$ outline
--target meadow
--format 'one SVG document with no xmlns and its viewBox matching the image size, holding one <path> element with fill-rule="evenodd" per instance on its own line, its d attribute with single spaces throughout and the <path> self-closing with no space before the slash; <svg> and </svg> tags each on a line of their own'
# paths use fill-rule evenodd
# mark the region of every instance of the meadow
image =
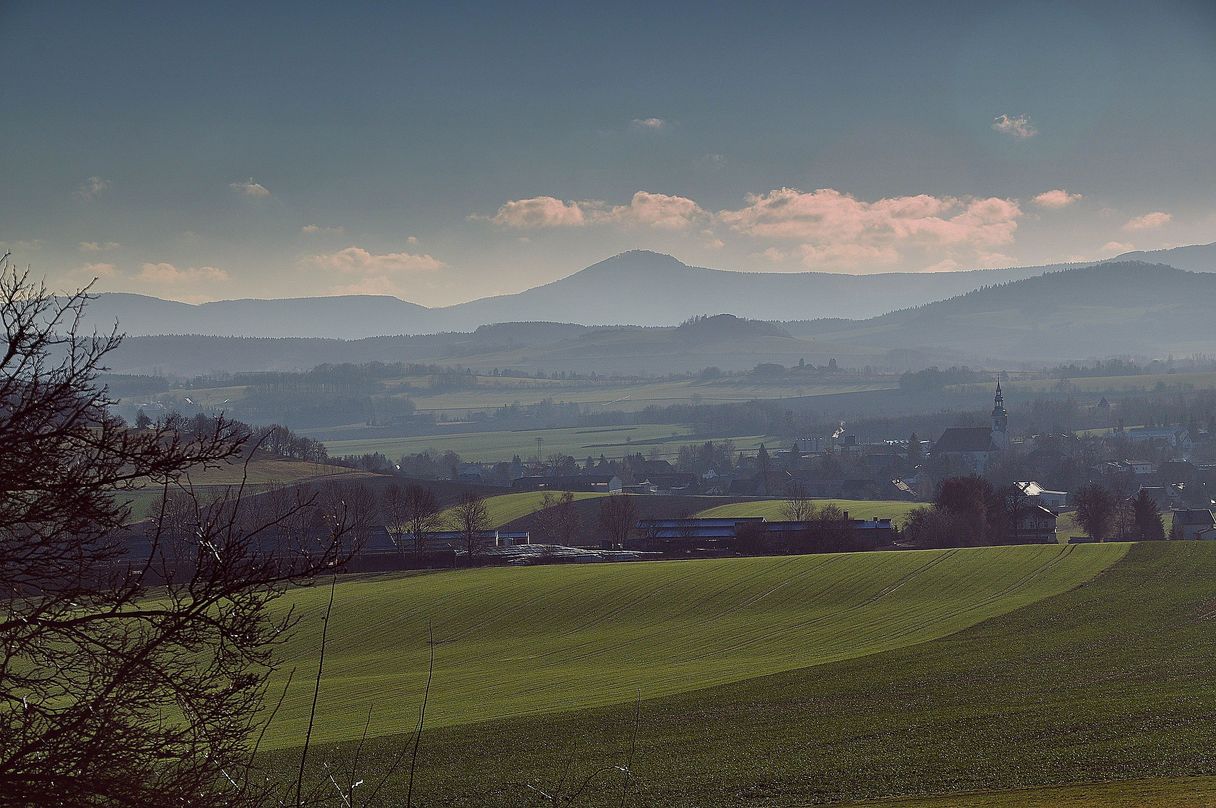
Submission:
<svg viewBox="0 0 1216 808">
<path fill-rule="evenodd" d="M 920 507 L 925 507 L 927 503 L 887 500 L 813 499 L 814 505 L 818 508 L 828 505 L 834 505 L 849 513 L 850 518 L 865 519 L 892 519 L 896 525 L 902 524 L 902 520 L 913 510 Z M 787 500 L 777 499 L 770 499 L 734 503 L 717 506 L 698 512 L 695 516 L 705 518 L 723 518 L 762 517 L 771 521 L 782 520 L 786 518 L 783 512 L 787 504 Z"/>
<path fill-rule="evenodd" d="M 620 457 L 637 452 L 650 456 L 653 452 L 663 457 L 674 457 L 682 446 L 731 439 L 739 450 L 755 450 L 762 444 L 774 446 L 778 439 L 771 436 L 708 436 L 694 434 L 689 427 L 669 424 L 643 424 L 629 426 L 563 428 L 509 431 L 463 432 L 414 437 L 329 440 L 323 442 L 331 455 L 338 456 L 379 452 L 392 459 L 429 450 L 439 451 L 452 450 L 467 461 L 486 462 L 509 461 L 516 455 L 525 458 L 536 457 L 539 438 L 542 457 L 558 452 L 582 460 L 588 456 Z"/>
<path fill-rule="evenodd" d="M 987 619 L 925 641 L 902 633 L 910 627 L 869 629 L 901 638 L 889 651 L 877 644 L 839 661 L 813 664 L 817 642 L 799 667 L 767 676 L 759 666 L 741 681 L 654 698 L 643 689 L 640 701 L 436 728 L 423 735 L 415 791 L 423 802 L 454 806 L 539 804 L 535 789 L 569 796 L 584 783 L 577 805 L 679 806 L 863 804 L 865 800 L 901 798 L 895 805 L 981 808 L 1211 805 L 1216 743 L 1216 636 L 1210 628 L 1216 616 L 1210 582 L 1216 570 L 1216 546 L 1193 541 L 1090 546 L 1098 555 L 1060 556 L 1098 567 L 1019 609 L 999 609 Z M 1065 552 L 1058 548 L 987 548 L 981 573 L 969 580 L 942 581 L 913 611 L 930 618 L 968 589 L 994 594 L 1026 574 L 1017 561 L 1025 551 Z M 404 775 L 394 764 L 409 735 L 372 739 L 361 750 L 359 773 L 397 772 L 385 792 L 390 800 L 403 792 Z M 315 749 L 312 758 L 343 770 L 357 744 L 348 742 Z M 267 762 L 291 772 L 299 755 L 287 752 Z M 898 600 L 903 587 L 888 579 L 885 598 Z M 853 641 L 862 646 L 869 635 L 858 631 Z"/>
<path fill-rule="evenodd" d="M 404 732 L 414 724 L 427 676 L 428 638 L 433 634 L 435 666 L 427 726 L 443 727 L 651 699 L 798 668 L 827 664 L 928 641 L 1067 590 L 1090 579 L 1124 555 L 1127 545 L 1035 546 L 516 568 L 490 568 L 408 576 L 374 576 L 343 581 L 336 587 L 315 737 L 324 743 L 358 738 L 370 713 L 371 736 Z M 284 671 L 296 668 L 296 678 L 265 742 L 269 749 L 298 743 L 306 723 L 328 586 L 294 590 L 287 599 L 303 620 L 284 650 Z M 271 690 L 283 685 L 282 670 Z"/>
</svg>

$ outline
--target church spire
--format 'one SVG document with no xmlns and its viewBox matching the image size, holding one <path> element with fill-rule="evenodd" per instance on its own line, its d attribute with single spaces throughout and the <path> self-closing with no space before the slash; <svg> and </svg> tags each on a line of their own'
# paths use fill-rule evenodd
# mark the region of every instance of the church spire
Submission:
<svg viewBox="0 0 1216 808">
<path fill-rule="evenodd" d="M 992 434 L 993 444 L 999 449 L 1005 449 L 1008 445 L 1007 427 L 1008 423 L 1008 415 L 1003 402 L 1003 395 L 998 375 L 992 415 Z"/>
</svg>

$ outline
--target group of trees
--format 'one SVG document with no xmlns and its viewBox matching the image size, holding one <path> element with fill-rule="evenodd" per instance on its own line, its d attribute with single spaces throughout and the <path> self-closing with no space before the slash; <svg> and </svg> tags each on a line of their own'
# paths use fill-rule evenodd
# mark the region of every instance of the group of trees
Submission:
<svg viewBox="0 0 1216 808">
<path fill-rule="evenodd" d="M 489 510 L 484 496 L 475 490 L 465 490 L 453 506 L 445 508 L 434 490 L 415 483 L 404 486 L 393 484 L 386 487 L 381 495 L 381 506 L 390 537 L 402 554 L 412 554 L 420 565 L 425 565 L 427 558 L 427 541 L 436 533 L 447 530 L 459 532 L 462 536 L 466 563 L 471 565 L 476 563 L 482 547 L 482 534 L 491 527 Z"/>
<path fill-rule="evenodd" d="M 1142 489 L 1133 497 L 1124 497 L 1098 484 L 1088 484 L 1079 489 L 1074 496 L 1077 523 L 1090 537 L 1100 541 L 1107 538 L 1145 540 L 1162 540 L 1166 538 L 1163 521 L 1158 505 L 1148 492 Z"/>
<path fill-rule="evenodd" d="M 901 534 L 908 543 L 923 547 L 955 547 L 1013 544 L 1021 542 L 1021 524 L 1035 503 L 1021 488 L 1012 485 L 996 488 L 987 479 L 976 476 L 960 476 L 943 479 L 938 485 L 932 506 L 914 509 L 906 520 Z"/>
</svg>

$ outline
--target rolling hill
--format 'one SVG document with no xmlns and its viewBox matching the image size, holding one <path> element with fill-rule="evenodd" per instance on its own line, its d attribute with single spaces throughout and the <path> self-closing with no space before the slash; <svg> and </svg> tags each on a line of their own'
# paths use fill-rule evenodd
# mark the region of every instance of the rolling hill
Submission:
<svg viewBox="0 0 1216 808">
<path fill-rule="evenodd" d="M 438 643 L 428 720 L 438 727 L 632 701 L 638 694 L 650 698 L 873 653 L 942 637 L 985 619 L 1065 591 L 1091 578 L 1126 552 L 1126 544 L 1078 547 L 1044 546 L 518 568 L 492 568 L 417 576 L 379 576 L 340 584 L 332 614 L 317 732 L 326 742 L 358 738 L 370 707 L 373 711 L 373 736 L 401 732 L 413 725 L 426 676 L 429 629 Z M 305 621 L 284 648 L 284 671 L 312 660 L 328 586 L 296 590 L 288 599 Z M 306 683 L 291 688 L 266 741 L 273 747 L 293 746 L 307 723 L 312 687 Z"/>
<path fill-rule="evenodd" d="M 630 374 L 687 372 L 714 365 L 725 370 L 748 370 L 761 363 L 797 364 L 801 359 L 821 365 L 835 357 L 841 365 L 915 369 L 933 364 L 1045 362 L 1125 355 L 1159 356 L 1210 352 L 1210 313 L 1216 303 L 1216 273 L 1198 273 L 1138 262 L 1114 262 L 1043 274 L 974 290 L 959 296 L 862 320 L 830 319 L 786 322 L 777 327 L 763 323 L 748 324 L 733 317 L 714 317 L 691 328 L 595 327 L 558 323 L 503 324 L 465 333 L 370 338 L 350 341 L 326 339 L 264 339 L 175 336 L 129 338 L 111 360 L 117 372 L 150 373 L 171 369 L 180 376 L 213 371 L 289 370 L 310 368 L 324 362 L 410 361 L 455 364 L 476 369 L 511 368 Z"/>
<path fill-rule="evenodd" d="M 679 692 L 651 699 L 649 689 L 625 693 L 624 703 L 506 718 L 434 727 L 423 735 L 414 795 L 453 806 L 539 804 L 534 790 L 570 793 L 584 783 L 578 805 L 721 806 L 745 804 L 768 808 L 899 798 L 927 807 L 1122 806 L 1208 805 L 1213 790 L 1216 694 L 1211 576 L 1216 566 L 1216 546 L 1199 542 L 1138 543 L 1096 576 L 1012 611 L 994 604 L 997 614 L 955 632 L 880 650 L 898 626 L 885 624 L 895 610 L 861 630 L 858 611 L 824 614 L 841 594 L 827 585 L 845 569 L 824 570 L 818 595 L 800 598 L 808 637 L 846 629 L 858 654 L 831 663 L 828 643 L 815 639 L 796 668 L 765 676 L 757 639 L 776 636 L 766 625 L 774 597 L 792 603 L 794 592 L 748 576 L 736 576 L 735 590 L 754 620 L 743 646 L 721 652 L 753 675 L 707 689 L 691 681 Z M 1008 562 L 1028 548 L 990 548 L 983 574 L 935 583 L 926 577 L 874 580 L 891 610 L 911 585 L 921 613 L 946 616 L 968 589 L 988 592 L 1026 574 Z M 409 741 L 409 734 L 372 739 L 362 747 L 358 775 L 378 779 Z M 620 621 L 631 629 L 639 597 L 656 616 L 684 588 L 636 590 L 626 611 L 601 610 L 605 630 Z M 350 740 L 314 749 L 313 758 L 344 772 L 357 744 Z M 726 627 L 739 615 L 722 600 L 700 602 L 694 613 Z M 530 666 L 534 620 L 520 620 L 518 654 Z M 267 762 L 294 779 L 299 753 L 286 748 Z M 696 631 L 655 651 L 664 664 L 701 636 Z M 386 802 L 400 801 L 406 777 L 398 766 L 385 791 Z M 628 686 L 629 665 L 607 667 L 606 682 Z M 509 693 L 515 669 L 503 664 L 491 677 Z M 679 622 L 657 621 L 637 625 L 640 639 Z M 566 593 L 569 612 L 600 590 Z M 437 667 L 458 658 L 458 649 L 438 645 Z M 463 694 L 445 697 L 447 713 L 468 701 Z M 565 654 L 577 654 L 579 634 L 569 634 Z M 536 698 L 551 696 L 545 679 L 536 679 Z M 526 612 L 547 619 L 543 600 Z M 384 686 L 379 678 L 364 680 L 367 687 Z M 956 588 L 927 592 L 934 583 Z M 630 643 L 621 654 L 641 653 Z M 933 568 L 941 572 L 957 555 Z"/>
</svg>

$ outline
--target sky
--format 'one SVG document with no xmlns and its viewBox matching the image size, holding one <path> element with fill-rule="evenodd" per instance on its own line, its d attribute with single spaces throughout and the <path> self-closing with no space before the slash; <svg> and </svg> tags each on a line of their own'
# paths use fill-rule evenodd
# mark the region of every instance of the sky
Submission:
<svg viewBox="0 0 1216 808">
<path fill-rule="evenodd" d="M 96 279 L 102 291 L 129 291 L 191 302 L 228 298 L 384 293 L 432 306 L 524 290 L 634 247 L 669 253 L 688 264 L 740 271 L 856 273 L 947 270 L 1094 260 L 1127 251 L 1216 241 L 1216 2 L 819 3 L 112 3 L 0 0 L 0 247 L 60 288 Z"/>
</svg>

